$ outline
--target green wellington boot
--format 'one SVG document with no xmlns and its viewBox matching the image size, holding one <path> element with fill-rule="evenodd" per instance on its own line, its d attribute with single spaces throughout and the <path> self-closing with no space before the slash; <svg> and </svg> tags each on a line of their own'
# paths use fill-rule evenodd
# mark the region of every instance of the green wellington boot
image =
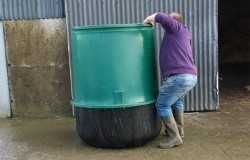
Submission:
<svg viewBox="0 0 250 160">
<path fill-rule="evenodd" d="M 184 137 L 184 128 L 183 130 L 184 122 L 184 111 L 182 110 L 174 110 L 173 113 L 179 132 L 179 134 L 183 139 Z"/>
<path fill-rule="evenodd" d="M 160 148 L 164 148 L 162 149 L 169 148 L 181 145 L 182 144 L 182 140 L 179 134 L 178 128 L 173 115 L 172 114 L 168 117 L 161 117 L 164 124 L 166 128 L 169 138 L 168 139 L 167 137 L 165 142 L 160 142 L 158 146 Z"/>
</svg>

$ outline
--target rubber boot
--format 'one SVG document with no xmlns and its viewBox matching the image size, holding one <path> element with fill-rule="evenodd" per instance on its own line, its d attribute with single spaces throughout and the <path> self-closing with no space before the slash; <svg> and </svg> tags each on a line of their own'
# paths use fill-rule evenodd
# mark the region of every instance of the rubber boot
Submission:
<svg viewBox="0 0 250 160">
<path fill-rule="evenodd" d="M 165 139 L 167 140 L 164 142 L 160 142 L 158 146 L 160 147 L 158 148 L 164 148 L 162 149 L 169 148 L 181 145 L 182 144 L 182 140 L 179 134 L 178 128 L 173 115 L 172 114 L 168 117 L 161 117 L 164 124 L 166 128 L 167 132 L 169 136 L 170 137 Z"/>
<path fill-rule="evenodd" d="M 179 132 L 179 134 L 183 139 L 184 137 L 184 128 L 183 130 L 184 122 L 184 111 L 182 110 L 174 110 L 173 113 Z"/>
<path fill-rule="evenodd" d="M 168 137 L 169 137 L 167 130 L 166 128 L 165 130 L 165 136 Z"/>
</svg>

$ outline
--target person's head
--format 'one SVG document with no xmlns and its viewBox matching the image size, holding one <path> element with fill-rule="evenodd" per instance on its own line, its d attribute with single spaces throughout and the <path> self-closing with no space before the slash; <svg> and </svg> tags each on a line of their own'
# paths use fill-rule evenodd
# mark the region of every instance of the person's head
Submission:
<svg viewBox="0 0 250 160">
<path fill-rule="evenodd" d="M 183 24 L 183 18 L 181 14 L 174 12 L 170 13 L 169 16 L 170 16 L 176 20 Z"/>
</svg>

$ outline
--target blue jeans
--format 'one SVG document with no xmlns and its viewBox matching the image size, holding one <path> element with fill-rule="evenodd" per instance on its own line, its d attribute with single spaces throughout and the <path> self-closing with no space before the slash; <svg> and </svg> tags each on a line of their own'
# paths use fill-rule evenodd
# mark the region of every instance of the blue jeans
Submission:
<svg viewBox="0 0 250 160">
<path fill-rule="evenodd" d="M 196 85 L 197 81 L 197 77 L 196 75 L 188 74 L 177 74 L 171 76 L 165 80 L 164 81 L 162 85 L 159 89 L 159 94 L 156 103 L 156 107 L 158 116 L 163 117 L 167 117 L 171 115 L 172 114 L 172 110 L 183 110 L 183 105 L 182 100 L 185 95 Z"/>
</svg>

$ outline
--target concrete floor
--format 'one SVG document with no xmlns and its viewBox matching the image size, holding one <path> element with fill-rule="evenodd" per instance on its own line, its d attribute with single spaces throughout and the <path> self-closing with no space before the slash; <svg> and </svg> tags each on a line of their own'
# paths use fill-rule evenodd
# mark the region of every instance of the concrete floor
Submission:
<svg viewBox="0 0 250 160">
<path fill-rule="evenodd" d="M 144 159 L 152 160 L 157 159 L 181 159 L 193 160 L 197 159 L 216 160 L 239 160 L 250 159 L 250 126 L 249 121 L 241 124 L 235 123 L 239 117 L 241 122 L 250 116 L 246 113 L 234 112 L 219 112 L 199 113 L 185 114 L 186 122 L 184 144 L 180 147 L 162 150 L 157 148 L 158 141 L 164 138 L 163 133 L 153 141 L 152 141 L 141 147 L 129 149 L 100 149 L 91 147 L 81 141 L 76 132 L 74 118 L 61 118 L 39 119 L 0 119 L 0 160 L 76 160 L 81 159 L 92 160 L 120 160 L 129 159 L 133 160 Z M 238 114 L 242 114 L 246 117 L 242 117 Z"/>
<path fill-rule="evenodd" d="M 191 113 L 185 113 L 185 136 L 183 146 L 165 150 L 157 148 L 158 142 L 164 138 L 162 131 L 159 137 L 143 146 L 137 148 L 119 149 L 101 149 L 91 147 L 81 141 L 76 132 L 74 118 L 67 118 L 59 117 L 43 119 L 31 118 L 22 119 L 18 118 L 4 119 L 0 119 L 0 160 L 76 160 L 80 159 L 87 160 L 123 160 L 125 159 L 136 160 L 142 159 L 151 160 L 157 159 L 186 160 L 249 160 L 250 158 L 250 91 L 246 87 L 249 83 L 249 77 L 239 78 L 235 80 L 235 77 L 226 75 L 223 79 L 220 90 L 220 110 L 213 112 Z"/>
</svg>

